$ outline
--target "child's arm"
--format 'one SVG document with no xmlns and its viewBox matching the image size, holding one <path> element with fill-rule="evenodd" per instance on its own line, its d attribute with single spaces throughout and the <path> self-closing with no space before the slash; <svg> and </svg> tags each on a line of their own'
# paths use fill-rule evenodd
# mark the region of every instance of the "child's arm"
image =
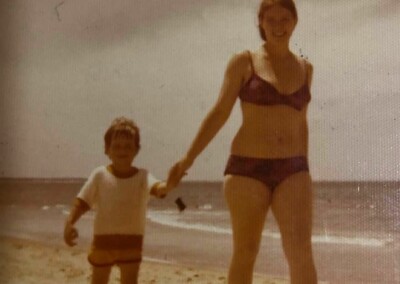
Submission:
<svg viewBox="0 0 400 284">
<path fill-rule="evenodd" d="M 162 181 L 163 182 L 159 182 L 153 185 L 150 191 L 150 194 L 158 198 L 164 198 L 167 194 L 167 193 L 171 191 L 173 189 L 170 187 L 168 187 L 166 182 Z"/>
<path fill-rule="evenodd" d="M 78 232 L 77 230 L 73 225 L 78 221 L 80 217 L 90 209 L 90 207 L 86 202 L 79 198 L 75 198 L 74 202 L 69 215 L 67 219 L 66 220 L 64 230 L 64 240 L 67 245 L 72 246 L 76 245 L 76 241 L 75 240 L 78 236 Z"/>
</svg>

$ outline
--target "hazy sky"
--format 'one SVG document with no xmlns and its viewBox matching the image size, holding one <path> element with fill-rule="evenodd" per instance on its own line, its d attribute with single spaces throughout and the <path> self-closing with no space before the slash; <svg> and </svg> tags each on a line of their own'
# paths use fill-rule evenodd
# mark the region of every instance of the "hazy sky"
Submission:
<svg viewBox="0 0 400 284">
<path fill-rule="evenodd" d="M 164 178 L 169 168 L 186 150 L 204 117 L 217 98 L 226 64 L 232 54 L 247 49 L 256 49 L 261 44 L 256 26 L 258 1 L 220 0 L 84 0 L 43 0 L 39 1 L 13 0 L 3 4 L 0 13 L 1 50 L 0 85 L 1 98 L 0 177 L 86 177 L 94 167 L 107 162 L 103 149 L 103 133 L 113 118 L 122 115 L 133 118 L 141 127 L 142 149 L 135 163 L 149 169 L 160 178 Z M 313 64 L 315 70 L 309 114 L 311 172 L 315 180 L 376 180 L 399 179 L 400 175 L 400 79 L 400 0 L 362 0 L 358 1 L 332 0 L 297 0 L 299 22 L 292 40 L 292 51 L 306 55 Z M 221 180 L 231 141 L 241 122 L 238 102 L 227 124 L 199 158 L 186 180 Z"/>
</svg>

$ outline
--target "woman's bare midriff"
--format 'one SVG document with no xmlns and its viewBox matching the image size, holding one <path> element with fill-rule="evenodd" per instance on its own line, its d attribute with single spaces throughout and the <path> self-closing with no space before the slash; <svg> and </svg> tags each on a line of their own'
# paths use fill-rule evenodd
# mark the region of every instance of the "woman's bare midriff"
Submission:
<svg viewBox="0 0 400 284">
<path fill-rule="evenodd" d="M 266 106 L 262 106 L 241 102 L 241 106 L 243 115 L 243 121 L 241 126 L 234 138 L 231 147 L 231 154 L 248 157 L 265 158 L 285 158 L 297 156 L 307 156 L 308 139 L 307 135 L 306 108 L 300 111 L 285 105 Z"/>
</svg>

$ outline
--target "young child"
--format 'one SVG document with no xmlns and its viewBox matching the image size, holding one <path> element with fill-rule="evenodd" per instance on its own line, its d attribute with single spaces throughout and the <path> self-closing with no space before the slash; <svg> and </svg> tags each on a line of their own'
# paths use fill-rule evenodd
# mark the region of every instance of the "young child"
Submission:
<svg viewBox="0 0 400 284">
<path fill-rule="evenodd" d="M 132 120 L 121 117 L 114 120 L 104 136 L 105 146 L 105 153 L 111 161 L 111 165 L 96 168 L 83 186 L 75 199 L 70 213 L 65 223 L 64 234 L 64 240 L 70 247 L 75 245 L 78 232 L 74 225 L 82 215 L 91 208 L 95 208 L 94 231 L 94 236 L 89 254 L 88 260 L 92 266 L 92 284 L 108 283 L 109 276 L 113 265 L 119 266 L 121 274 L 121 283 L 137 283 L 138 273 L 142 255 L 142 247 L 145 225 L 147 203 L 151 194 L 162 199 L 170 190 L 164 182 L 158 180 L 146 170 L 131 165 L 140 148 L 140 140 L 139 129 Z"/>
</svg>

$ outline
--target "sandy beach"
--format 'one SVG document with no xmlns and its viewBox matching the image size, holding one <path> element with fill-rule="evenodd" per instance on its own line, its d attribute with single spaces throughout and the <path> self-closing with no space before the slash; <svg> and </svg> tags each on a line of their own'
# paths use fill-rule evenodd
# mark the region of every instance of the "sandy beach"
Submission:
<svg viewBox="0 0 400 284">
<path fill-rule="evenodd" d="M 6 284 L 53 283 L 89 283 L 90 275 L 90 267 L 86 260 L 86 252 L 81 248 L 69 248 L 32 241 L 15 238 L 10 238 L 0 237 L 0 283 Z M 172 283 L 202 283 L 206 284 L 221 283 L 226 283 L 226 271 L 215 270 L 211 269 L 200 269 L 190 266 L 166 264 L 157 262 L 144 261 L 141 267 L 140 274 L 139 283 L 161 283 L 165 284 Z M 255 275 L 254 284 L 278 284 L 289 283 L 286 279 L 271 278 L 259 275 Z M 119 283 L 119 274 L 117 269 L 113 269 L 112 274 L 110 279 L 110 283 Z"/>
</svg>

